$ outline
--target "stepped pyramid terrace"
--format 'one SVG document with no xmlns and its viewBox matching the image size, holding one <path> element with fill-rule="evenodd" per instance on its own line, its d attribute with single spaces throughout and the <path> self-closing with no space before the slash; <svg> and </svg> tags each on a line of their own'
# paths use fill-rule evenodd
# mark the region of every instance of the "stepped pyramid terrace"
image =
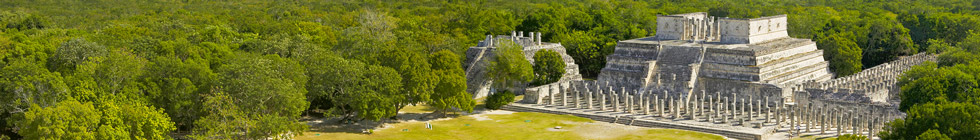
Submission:
<svg viewBox="0 0 980 140">
<path fill-rule="evenodd" d="M 656 36 L 619 41 L 613 54 L 607 56 L 607 62 L 596 80 L 582 80 L 574 63 L 560 44 L 543 43 L 532 33 L 528 38 L 513 32 L 511 36 L 489 36 L 477 46 L 468 50 L 465 64 L 470 92 L 480 97 L 489 93 L 483 69 L 495 40 L 506 39 L 515 40 L 525 48 L 525 54 L 539 48 L 559 50 L 569 67 L 568 73 L 558 82 L 535 87 L 524 87 L 522 101 L 505 106 L 504 110 L 574 115 L 600 121 L 639 126 L 688 130 L 716 134 L 735 139 L 784 139 L 789 136 L 809 135 L 834 136 L 845 134 L 858 134 L 872 138 L 886 122 L 906 116 L 899 109 L 897 78 L 912 66 L 937 59 L 935 55 L 923 54 L 902 57 L 897 60 L 867 69 L 856 74 L 845 77 L 836 77 L 828 70 L 828 63 L 813 40 L 788 37 L 786 15 L 744 19 L 711 17 L 704 12 L 658 16 Z"/>
</svg>

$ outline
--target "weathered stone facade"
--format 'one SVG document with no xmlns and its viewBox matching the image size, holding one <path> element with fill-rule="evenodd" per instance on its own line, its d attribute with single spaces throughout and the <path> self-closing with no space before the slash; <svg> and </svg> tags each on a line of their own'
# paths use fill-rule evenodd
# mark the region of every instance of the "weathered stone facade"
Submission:
<svg viewBox="0 0 980 140">
<path fill-rule="evenodd" d="M 658 92 L 667 92 L 689 101 L 690 94 L 705 92 L 722 94 L 726 96 L 757 97 L 789 97 L 790 91 L 786 87 L 810 81 L 825 81 L 834 77 L 827 68 L 828 62 L 823 59 L 822 50 L 818 50 L 815 43 L 808 39 L 790 38 L 786 32 L 786 15 L 749 19 L 715 18 L 703 13 L 691 13 L 658 17 L 658 32 L 656 36 L 622 41 L 619 42 L 613 54 L 607 57 L 607 65 L 601 72 L 598 79 L 599 83 L 609 86 L 619 86 L 634 90 L 650 90 Z"/>
<path fill-rule="evenodd" d="M 559 81 L 563 81 L 582 80 L 582 76 L 579 73 L 578 66 L 574 63 L 574 59 L 570 56 L 566 54 L 565 48 L 559 43 L 541 42 L 541 32 L 529 32 L 527 37 L 523 31 L 519 32 L 514 31 L 509 35 L 499 35 L 495 37 L 488 35 L 487 38 L 479 42 L 477 46 L 469 48 L 466 53 L 466 60 L 464 63 L 464 69 L 466 70 L 467 86 L 467 92 L 474 94 L 474 98 L 486 97 L 491 90 L 490 86 L 492 82 L 486 75 L 486 69 L 489 65 L 489 61 L 494 56 L 493 51 L 498 43 L 502 40 L 506 40 L 513 41 L 517 44 L 523 47 L 523 52 L 526 59 L 533 64 L 533 54 L 540 50 L 552 50 L 558 52 L 566 64 L 566 72 Z M 519 89 L 512 91 L 522 92 L 525 87 L 519 87 Z"/>
</svg>

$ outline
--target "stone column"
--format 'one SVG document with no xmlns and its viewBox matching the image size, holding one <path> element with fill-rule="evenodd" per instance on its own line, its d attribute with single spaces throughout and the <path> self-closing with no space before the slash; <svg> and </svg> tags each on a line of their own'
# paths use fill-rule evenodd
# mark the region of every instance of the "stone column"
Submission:
<svg viewBox="0 0 980 140">
<path fill-rule="evenodd" d="M 580 95 L 581 93 L 577 91 L 577 89 L 573 87 L 571 89 L 575 91 L 573 91 L 574 97 L 574 107 L 578 109 L 579 108 L 581 108 L 580 103 L 581 105 L 580 100 Z"/>
<path fill-rule="evenodd" d="M 659 112 L 659 116 L 662 117 L 663 117 L 664 113 L 663 114 L 663 109 L 662 100 L 661 102 L 658 95 L 653 95 L 654 97 L 653 96 L 654 100 L 653 98 L 654 104 L 654 109 L 658 111 Z"/>
<path fill-rule="evenodd" d="M 857 117 L 854 117 L 857 115 L 853 115 L 849 118 L 851 119 L 851 124 L 850 122 L 852 131 L 851 133 L 854 135 L 859 135 L 858 124 L 857 126 L 858 122 Z"/>
<path fill-rule="evenodd" d="M 600 89 L 596 89 L 597 92 L 599 92 L 599 110 L 606 111 L 606 94 L 602 93 L 602 90 Z"/>
<path fill-rule="evenodd" d="M 875 122 L 877 122 L 876 119 L 870 119 L 868 122 L 868 138 L 869 140 L 873 139 L 875 132 Z"/>
<path fill-rule="evenodd" d="M 777 128 L 781 128 L 782 126 L 781 121 L 782 123 L 782 117 L 780 113 L 782 110 L 783 109 L 781 104 L 778 104 L 774 107 L 776 107 L 775 112 L 775 123 Z"/>
<path fill-rule="evenodd" d="M 766 110 L 764 114 L 765 115 L 764 119 L 764 123 L 771 123 L 771 118 L 770 120 L 771 112 L 772 111 L 770 107 L 765 107 L 765 111 Z"/>
<path fill-rule="evenodd" d="M 844 120 L 842 119 L 844 115 L 843 114 L 842 115 L 840 110 L 835 111 L 838 113 L 834 114 L 834 122 L 838 123 L 837 124 L 833 126 L 837 126 L 837 135 L 838 137 L 844 134 Z"/>
<path fill-rule="evenodd" d="M 750 122 L 755 119 L 754 118 L 753 116 L 755 112 L 754 108 L 755 108 L 752 104 L 752 100 L 749 100 L 747 103 L 750 105 L 748 105 L 749 109 L 748 108 L 749 112 L 747 115 Z M 751 97 L 749 98 L 751 99 Z"/>
<path fill-rule="evenodd" d="M 589 88 L 585 88 L 586 97 L 585 97 L 587 101 L 586 100 L 587 108 L 590 109 L 594 109 L 593 104 L 594 99 L 593 98 L 593 94 Z"/>
<path fill-rule="evenodd" d="M 722 119 L 722 123 L 727 123 L 728 121 L 728 116 L 730 103 L 727 97 L 723 97 L 722 100 L 722 104 L 720 104 L 722 109 L 720 109 L 724 111 L 718 111 L 721 112 L 721 115 L 718 117 Z"/>
<path fill-rule="evenodd" d="M 619 101 L 618 94 L 612 91 L 611 90 L 610 98 L 613 111 L 614 112 L 619 112 Z"/>
<path fill-rule="evenodd" d="M 750 95 L 748 100 L 745 100 L 745 103 L 748 104 L 749 111 L 748 114 L 745 115 L 750 117 L 748 117 L 750 121 L 751 119 L 752 121 L 752 110 L 753 112 L 752 108 L 753 110 L 752 105 L 752 96 Z"/>
<path fill-rule="evenodd" d="M 680 111 L 681 107 L 680 108 L 681 104 L 682 103 L 680 99 L 677 99 L 674 104 L 674 109 L 673 114 L 674 112 L 674 118 L 677 119 L 681 119 L 684 117 L 680 116 L 681 109 Z"/>
<path fill-rule="evenodd" d="M 632 95 L 626 94 L 624 94 L 625 99 L 626 103 L 626 109 L 628 109 L 624 112 L 632 114 L 634 110 L 633 100 Z"/>
<path fill-rule="evenodd" d="M 696 109 L 693 107 L 697 106 L 693 103 L 688 103 L 691 105 L 686 107 L 688 111 L 687 112 L 689 115 L 689 119 L 690 117 L 692 121 L 693 120 L 697 121 L 696 115 L 694 110 Z"/>
<path fill-rule="evenodd" d="M 708 110 L 707 114 L 702 114 L 708 116 L 712 116 L 711 114 L 714 112 L 718 112 L 715 110 L 715 106 L 714 99 L 712 98 L 713 97 L 709 95 L 708 97 L 707 95 L 708 100 L 707 105 L 707 112 Z"/>
<path fill-rule="evenodd" d="M 642 102 L 642 106 L 644 111 L 644 115 L 650 115 L 650 103 L 651 101 L 649 95 L 645 95 L 644 97 L 641 97 L 641 99 L 645 99 L 645 101 L 640 101 Z"/>
<path fill-rule="evenodd" d="M 735 104 L 733 104 L 736 112 L 734 113 L 732 113 L 732 119 L 741 119 L 743 118 L 737 116 L 744 115 L 745 115 L 745 99 L 742 99 L 742 103 L 740 104 L 739 105 L 738 100 L 735 100 L 731 102 Z M 742 106 L 741 107 L 741 108 L 738 107 Z"/>
<path fill-rule="evenodd" d="M 826 125 L 825 121 L 826 123 L 825 116 L 827 115 L 823 114 L 820 114 L 820 120 L 819 118 L 820 124 L 820 134 L 825 134 L 826 129 L 825 129 L 827 125 Z"/>
<path fill-rule="evenodd" d="M 558 92 L 561 93 L 561 106 L 566 107 L 568 107 L 568 91 L 565 91 L 561 84 L 558 84 Z"/>
<path fill-rule="evenodd" d="M 800 113 L 802 113 L 799 106 L 792 107 L 793 109 L 793 111 L 791 117 L 791 121 L 793 124 L 795 132 L 795 134 L 799 135 L 801 130 L 800 130 L 802 114 Z"/>
<path fill-rule="evenodd" d="M 755 115 L 763 118 L 767 118 L 769 116 L 761 116 L 763 115 L 764 107 L 765 109 L 764 104 L 761 100 L 758 100 L 756 106 L 757 112 L 756 110 Z"/>
<path fill-rule="evenodd" d="M 667 118 L 665 116 L 665 108 L 666 104 L 663 100 L 657 99 L 657 108 L 656 108 L 659 112 L 659 117 Z"/>
<path fill-rule="evenodd" d="M 555 105 L 555 103 L 556 97 L 554 96 L 558 96 L 553 92 L 552 88 L 553 89 L 552 85 L 550 85 L 545 88 L 542 89 L 548 89 L 546 90 L 548 93 L 550 101 L 549 99 L 549 105 Z"/>
<path fill-rule="evenodd" d="M 812 123 L 812 114 L 810 105 L 808 105 L 804 108 L 803 112 L 805 116 L 804 120 L 805 120 L 806 127 L 806 132 L 811 132 Z"/>
</svg>

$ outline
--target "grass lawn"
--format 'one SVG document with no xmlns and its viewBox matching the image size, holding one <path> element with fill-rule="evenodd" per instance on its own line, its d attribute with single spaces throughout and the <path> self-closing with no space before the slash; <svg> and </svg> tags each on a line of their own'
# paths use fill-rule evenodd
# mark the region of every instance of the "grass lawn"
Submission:
<svg viewBox="0 0 980 140">
<path fill-rule="evenodd" d="M 434 130 L 425 129 L 424 122 L 407 122 L 392 124 L 386 128 L 375 130 L 373 134 L 366 134 L 339 132 L 316 132 L 316 129 L 303 133 L 306 135 L 295 137 L 299 140 L 338 139 L 409 139 L 413 140 L 420 139 L 664 139 L 668 140 L 675 139 L 679 140 L 698 139 L 723 139 L 721 136 L 682 130 L 666 129 L 657 129 L 620 125 L 594 121 L 589 119 L 568 115 L 560 115 L 528 112 L 506 113 L 495 113 L 479 114 L 447 119 L 431 121 Z M 562 129 L 552 129 L 556 126 L 562 126 Z"/>
</svg>

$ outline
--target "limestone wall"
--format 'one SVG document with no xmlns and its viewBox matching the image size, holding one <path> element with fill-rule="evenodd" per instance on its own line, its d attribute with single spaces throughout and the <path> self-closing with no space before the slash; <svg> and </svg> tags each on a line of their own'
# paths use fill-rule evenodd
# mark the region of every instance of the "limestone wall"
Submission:
<svg viewBox="0 0 980 140">
<path fill-rule="evenodd" d="M 788 37 L 786 15 L 780 15 L 776 16 L 766 17 L 751 19 L 746 19 L 724 18 L 718 20 L 721 36 L 721 42 L 736 44 L 752 44 L 764 42 L 769 40 Z"/>
</svg>

